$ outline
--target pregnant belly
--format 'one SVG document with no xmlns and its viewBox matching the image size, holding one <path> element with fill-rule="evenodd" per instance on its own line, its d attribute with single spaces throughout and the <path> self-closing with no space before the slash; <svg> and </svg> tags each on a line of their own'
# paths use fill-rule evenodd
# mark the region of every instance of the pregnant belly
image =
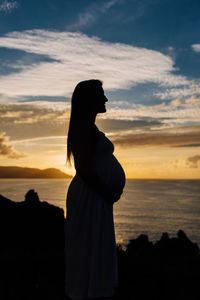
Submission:
<svg viewBox="0 0 200 300">
<path fill-rule="evenodd" d="M 104 181 L 107 186 L 111 189 L 119 191 L 122 191 L 125 185 L 125 175 L 124 171 L 122 167 L 114 155 L 108 155 L 110 156 L 99 157 L 95 159 L 95 168 L 98 176 L 100 176 Z"/>
</svg>

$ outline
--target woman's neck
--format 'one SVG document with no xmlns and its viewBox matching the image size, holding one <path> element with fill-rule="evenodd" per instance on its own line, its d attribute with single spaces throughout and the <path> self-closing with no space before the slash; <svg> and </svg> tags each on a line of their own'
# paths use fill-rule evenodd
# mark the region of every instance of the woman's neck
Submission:
<svg viewBox="0 0 200 300">
<path fill-rule="evenodd" d="M 89 114 L 85 113 L 87 114 L 82 115 L 84 114 L 71 118 L 75 121 L 76 119 L 76 121 L 86 123 L 91 126 L 95 125 L 96 118 L 97 114 L 93 114 L 89 113 L 91 114 L 87 113 Z"/>
<path fill-rule="evenodd" d="M 87 122 L 91 125 L 95 125 L 96 117 L 97 114 L 91 114 L 87 116 L 86 117 Z"/>
</svg>

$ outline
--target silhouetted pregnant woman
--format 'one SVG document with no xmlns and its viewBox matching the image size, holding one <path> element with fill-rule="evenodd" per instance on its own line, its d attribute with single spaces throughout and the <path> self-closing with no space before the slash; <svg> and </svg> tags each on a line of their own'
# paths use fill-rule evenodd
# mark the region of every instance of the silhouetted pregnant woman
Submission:
<svg viewBox="0 0 200 300">
<path fill-rule="evenodd" d="M 108 101 L 104 94 L 101 81 L 92 79 L 93 80 L 83 81 L 78 84 L 75 89 L 72 96 L 71 116 L 68 134 L 67 151 L 67 157 L 69 162 L 73 155 L 76 173 L 69 187 L 67 197 L 67 212 L 65 238 L 66 246 L 66 268 L 65 285 L 66 295 L 73 299 L 80 299 L 106 297 L 113 297 L 117 283 L 117 268 L 115 236 L 113 218 L 113 203 L 119 200 L 125 184 L 125 175 L 121 166 L 113 154 L 114 147 L 110 140 L 96 127 L 95 122 L 97 114 L 106 112 L 105 103 Z"/>
</svg>

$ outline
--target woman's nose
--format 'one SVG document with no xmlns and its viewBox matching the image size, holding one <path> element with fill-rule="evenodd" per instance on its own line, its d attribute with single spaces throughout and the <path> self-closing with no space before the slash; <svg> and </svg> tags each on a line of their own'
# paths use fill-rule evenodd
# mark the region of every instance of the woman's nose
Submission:
<svg viewBox="0 0 200 300">
<path fill-rule="evenodd" d="M 106 102 L 108 102 L 108 100 L 106 96 L 104 96 L 105 103 Z"/>
</svg>

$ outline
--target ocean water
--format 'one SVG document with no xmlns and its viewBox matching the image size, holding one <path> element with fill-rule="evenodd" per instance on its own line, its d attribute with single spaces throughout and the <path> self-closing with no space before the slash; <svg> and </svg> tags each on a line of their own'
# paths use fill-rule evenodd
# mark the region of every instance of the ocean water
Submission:
<svg viewBox="0 0 200 300">
<path fill-rule="evenodd" d="M 189 238 L 200 246 L 200 180 L 127 180 L 124 192 L 120 200 L 114 206 L 114 214 L 116 238 L 117 243 L 126 245 L 130 239 L 134 238 L 143 233 L 148 235 L 151 241 L 159 240 L 163 232 L 168 232 L 171 237 L 176 235 L 177 231 L 181 229 L 185 231 Z M 0 194 L 14 201 L 23 201 L 25 193 L 30 189 L 34 189 L 38 192 L 40 200 L 45 201 L 58 206 L 65 210 L 66 204 L 66 193 L 71 180 L 61 179 L 0 179 Z"/>
</svg>

